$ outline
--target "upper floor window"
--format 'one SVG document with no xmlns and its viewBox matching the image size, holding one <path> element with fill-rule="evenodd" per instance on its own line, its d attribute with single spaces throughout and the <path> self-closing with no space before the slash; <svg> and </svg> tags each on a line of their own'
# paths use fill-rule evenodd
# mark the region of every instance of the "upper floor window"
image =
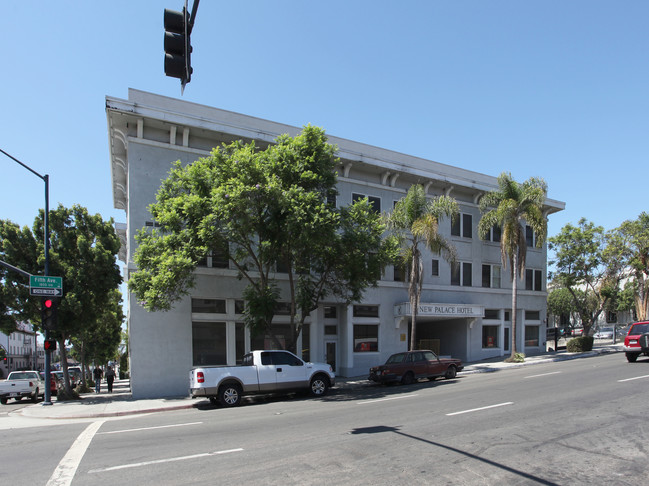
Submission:
<svg viewBox="0 0 649 486">
<path fill-rule="evenodd" d="M 482 287 L 491 288 L 501 288 L 501 265 L 482 264 Z"/>
<path fill-rule="evenodd" d="M 371 206 L 375 212 L 380 213 L 381 211 L 381 200 L 379 197 L 366 195 L 357 193 L 352 193 L 352 202 L 355 202 L 364 198 L 367 198 Z"/>
<path fill-rule="evenodd" d="M 432 276 L 439 276 L 439 259 L 433 259 L 432 262 Z"/>
<path fill-rule="evenodd" d="M 528 247 L 536 247 L 537 245 L 537 237 L 536 233 L 531 226 L 527 225 L 525 229 L 526 233 L 526 242 Z"/>
<path fill-rule="evenodd" d="M 193 313 L 213 313 L 226 314 L 226 301 L 222 299 L 201 299 L 191 298 L 192 310 Z"/>
<path fill-rule="evenodd" d="M 451 226 L 451 236 L 457 236 L 467 238 L 472 238 L 472 214 L 462 213 L 452 221 Z"/>
<path fill-rule="evenodd" d="M 472 264 L 468 262 L 456 262 L 451 264 L 451 285 L 458 286 L 472 286 Z"/>
<path fill-rule="evenodd" d="M 379 305 L 353 305 L 353 317 L 379 317 Z"/>
<path fill-rule="evenodd" d="M 501 229 L 499 226 L 495 226 L 490 229 L 489 233 L 486 237 L 486 241 L 496 242 L 500 242 L 501 240 Z"/>
<path fill-rule="evenodd" d="M 526 277 L 525 290 L 542 291 L 542 270 L 526 269 L 525 276 Z"/>
</svg>

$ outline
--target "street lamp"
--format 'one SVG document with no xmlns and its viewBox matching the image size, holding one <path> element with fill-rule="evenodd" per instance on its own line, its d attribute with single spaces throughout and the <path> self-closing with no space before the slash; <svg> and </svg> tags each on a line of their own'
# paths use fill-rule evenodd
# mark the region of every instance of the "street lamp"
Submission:
<svg viewBox="0 0 649 486">
<path fill-rule="evenodd" d="M 45 185 L 45 199 L 44 222 L 44 251 L 45 255 L 44 272 L 44 276 L 49 276 L 49 251 L 50 247 L 49 240 L 49 174 L 42 175 L 0 148 L 0 152 L 8 157 L 44 181 Z M 51 390 L 49 384 L 51 368 L 51 356 L 50 351 L 45 351 L 45 378 L 47 385 L 45 388 L 43 405 L 52 405 L 51 398 Z M 49 330 L 44 329 L 44 338 L 49 340 Z"/>
</svg>

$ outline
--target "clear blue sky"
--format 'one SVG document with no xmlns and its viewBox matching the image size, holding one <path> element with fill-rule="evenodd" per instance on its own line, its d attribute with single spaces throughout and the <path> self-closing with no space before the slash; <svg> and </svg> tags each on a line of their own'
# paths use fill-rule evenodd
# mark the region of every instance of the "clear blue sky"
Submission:
<svg viewBox="0 0 649 486">
<path fill-rule="evenodd" d="M 494 0 L 348 1 L 230 1 L 202 0 L 192 36 L 194 73 L 182 99 L 297 126 L 313 123 L 333 135 L 496 176 L 508 170 L 518 182 L 537 175 L 549 182 L 549 197 L 566 202 L 566 210 L 550 218 L 549 234 L 556 234 L 564 224 L 585 217 L 609 230 L 647 210 L 647 167 L 649 149 L 649 2 L 645 0 L 594 0 L 546 1 Z M 181 99 L 179 82 L 163 73 L 163 9 L 182 9 L 182 0 L 56 2 L 36 0 L 4 3 L 0 24 L 3 48 L 0 115 L 0 147 L 51 179 L 50 206 L 80 204 L 94 213 L 124 221 L 124 212 L 113 208 L 104 96 L 126 98 L 129 87 Z M 0 218 L 30 226 L 43 202 L 43 182 L 0 153 Z"/>
</svg>

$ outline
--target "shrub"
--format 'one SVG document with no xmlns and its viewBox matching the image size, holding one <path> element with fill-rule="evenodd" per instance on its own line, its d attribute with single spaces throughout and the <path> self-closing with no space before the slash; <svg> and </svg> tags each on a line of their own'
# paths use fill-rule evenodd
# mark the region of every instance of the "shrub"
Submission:
<svg viewBox="0 0 649 486">
<path fill-rule="evenodd" d="M 512 358 L 511 356 L 508 358 L 503 361 L 510 363 L 511 362 L 517 363 L 521 363 L 525 361 L 525 354 L 523 353 L 517 352 Z"/>
<path fill-rule="evenodd" d="M 567 352 L 578 352 L 591 351 L 593 347 L 594 338 L 590 336 L 582 336 L 571 339 L 567 344 Z"/>
</svg>

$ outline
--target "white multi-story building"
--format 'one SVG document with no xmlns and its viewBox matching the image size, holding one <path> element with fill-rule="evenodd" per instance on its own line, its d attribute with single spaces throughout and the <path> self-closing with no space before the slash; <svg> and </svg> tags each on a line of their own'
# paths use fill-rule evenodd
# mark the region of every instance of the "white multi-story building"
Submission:
<svg viewBox="0 0 649 486">
<path fill-rule="evenodd" d="M 20 322 L 15 331 L 8 335 L 0 333 L 0 347 L 4 348 L 6 360 L 0 360 L 1 377 L 6 377 L 10 371 L 30 369 L 37 370 L 44 370 L 44 349 L 42 343 L 38 342 L 37 336 L 31 324 Z"/>
<path fill-rule="evenodd" d="M 511 283 L 508 270 L 501 269 L 499 235 L 495 233 L 485 242 L 477 234 L 479 196 L 497 188 L 495 177 L 331 136 L 329 142 L 338 146 L 338 207 L 350 204 L 356 198 L 367 196 L 380 211 L 390 210 L 413 184 L 421 183 L 430 196 L 445 194 L 457 199 L 462 213 L 456 225 L 442 219 L 440 231 L 456 246 L 460 260 L 454 265 L 431 253 L 426 257 L 424 286 L 417 321 L 418 345 L 471 362 L 509 353 L 511 334 Z M 174 161 L 179 160 L 186 164 L 208 154 L 213 147 L 236 140 L 255 141 L 263 148 L 281 134 L 298 135 L 300 128 L 131 89 L 127 100 L 106 97 L 114 205 L 126 212 L 126 224 L 116 225 L 122 241 L 120 257 L 125 263 L 126 279 L 134 270 L 135 234 L 140 228 L 156 225 L 147 209 Z M 146 312 L 132 294 L 127 297 L 131 384 L 134 397 L 186 395 L 189 383 L 188 372 L 194 364 L 236 364 L 245 352 L 270 345 L 263 337 L 251 337 L 242 320 L 244 282 L 236 278 L 237 272 L 220 259 L 209 257 L 196 269 L 196 286 L 168 312 Z M 370 366 L 382 363 L 389 354 L 407 349 L 411 314 L 407 286 L 397 268 L 388 267 L 377 288 L 367 289 L 363 301 L 347 306 L 333 300 L 325 302 L 311 314 L 297 345 L 305 359 L 330 362 L 339 376 L 364 376 Z M 545 350 L 547 247 L 535 248 L 534 233 L 528 228 L 527 276 L 519 284 L 517 327 L 517 349 L 530 354 Z M 545 204 L 545 216 L 564 209 L 563 202 L 548 199 Z M 280 310 L 273 323 L 281 336 L 289 320 Z"/>
</svg>

